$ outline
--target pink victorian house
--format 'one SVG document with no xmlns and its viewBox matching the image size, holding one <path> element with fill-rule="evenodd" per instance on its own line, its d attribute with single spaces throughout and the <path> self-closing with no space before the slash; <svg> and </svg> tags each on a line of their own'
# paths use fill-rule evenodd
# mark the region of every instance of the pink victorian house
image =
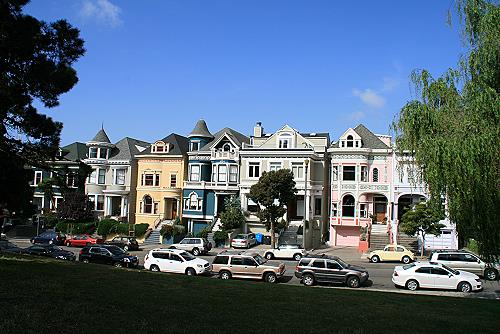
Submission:
<svg viewBox="0 0 500 334">
<path fill-rule="evenodd" d="M 393 210 L 392 197 L 393 163 L 391 143 L 391 137 L 386 135 L 376 135 L 361 124 L 354 128 L 350 128 L 328 149 L 331 159 L 331 203 L 329 244 L 333 246 L 358 246 L 360 239 L 360 228 L 369 226 L 374 222 L 379 229 L 388 231 L 392 220 Z"/>
</svg>

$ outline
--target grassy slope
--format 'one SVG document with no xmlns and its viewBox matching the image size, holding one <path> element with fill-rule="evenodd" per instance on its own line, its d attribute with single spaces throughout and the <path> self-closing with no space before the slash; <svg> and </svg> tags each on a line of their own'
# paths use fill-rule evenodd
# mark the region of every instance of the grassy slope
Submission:
<svg viewBox="0 0 500 334">
<path fill-rule="evenodd" d="M 18 261 L 11 259 L 0 259 L 0 327 L 2 333 L 20 332 L 98 332 L 183 332 L 188 333 L 203 332 L 268 333 L 272 327 L 273 332 L 324 332 L 367 333 L 399 330 L 405 332 L 447 332 L 460 333 L 473 332 L 494 333 L 498 329 L 499 301 L 489 300 L 420 296 L 353 290 L 328 289 L 266 284 L 261 282 L 233 281 L 228 282 L 202 277 L 189 277 L 114 268 L 105 266 L 46 261 Z"/>
</svg>

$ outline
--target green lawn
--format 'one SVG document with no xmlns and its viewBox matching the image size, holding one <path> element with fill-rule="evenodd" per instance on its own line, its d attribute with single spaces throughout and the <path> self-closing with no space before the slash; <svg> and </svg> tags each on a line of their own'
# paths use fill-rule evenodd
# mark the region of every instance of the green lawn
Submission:
<svg viewBox="0 0 500 334">
<path fill-rule="evenodd" d="M 202 277 L 190 277 L 134 270 L 118 269 L 112 267 L 50 261 L 21 261 L 10 258 L 0 258 L 0 333 L 66 333 L 123 333 L 127 332 L 198 333 L 226 332 L 241 333 L 292 333 L 300 332 L 387 333 L 391 331 L 441 333 L 496 333 L 499 328 L 500 302 L 492 300 L 422 296 L 354 290 L 308 288 L 300 286 L 272 285 L 261 282 L 233 281 L 223 281 Z"/>
</svg>

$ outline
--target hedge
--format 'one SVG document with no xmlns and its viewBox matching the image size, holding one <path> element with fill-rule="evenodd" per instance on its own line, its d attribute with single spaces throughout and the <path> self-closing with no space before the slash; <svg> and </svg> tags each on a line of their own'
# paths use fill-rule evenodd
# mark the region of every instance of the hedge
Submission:
<svg viewBox="0 0 500 334">
<path fill-rule="evenodd" d="M 96 222 L 86 223 L 66 222 L 62 221 L 60 222 L 59 222 L 55 225 L 55 229 L 60 232 L 66 233 L 79 234 L 93 234 L 96 228 Z"/>
</svg>

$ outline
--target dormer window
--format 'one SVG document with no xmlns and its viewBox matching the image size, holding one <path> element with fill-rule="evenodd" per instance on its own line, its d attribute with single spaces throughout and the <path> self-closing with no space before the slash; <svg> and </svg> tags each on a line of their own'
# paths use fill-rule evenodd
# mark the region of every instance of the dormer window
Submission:
<svg viewBox="0 0 500 334">
<path fill-rule="evenodd" d="M 162 153 L 167 152 L 169 151 L 169 147 L 168 144 L 167 144 L 162 141 L 158 141 L 151 147 L 152 153 Z"/>
<path fill-rule="evenodd" d="M 106 159 L 107 157 L 107 151 L 109 151 L 105 148 L 100 148 L 99 151 L 99 158 L 102 159 Z"/>
<path fill-rule="evenodd" d="M 353 147 L 353 146 L 354 140 L 353 142 L 353 137 L 352 135 L 348 135 L 347 138 L 347 147 Z"/>
<path fill-rule="evenodd" d="M 292 140 L 291 135 L 287 133 L 286 133 L 279 135 L 278 144 L 278 148 L 285 149 L 291 148 Z"/>
<path fill-rule="evenodd" d="M 229 143 L 225 143 L 222 147 L 222 150 L 225 152 L 230 152 L 231 150 L 231 145 Z"/>
<path fill-rule="evenodd" d="M 89 150 L 89 158 L 92 159 L 96 159 L 98 155 L 98 148 L 96 147 L 90 147 Z"/>
<path fill-rule="evenodd" d="M 190 143 L 190 151 L 198 151 L 199 149 L 199 144 L 201 144 L 197 141 L 194 141 Z"/>
</svg>

